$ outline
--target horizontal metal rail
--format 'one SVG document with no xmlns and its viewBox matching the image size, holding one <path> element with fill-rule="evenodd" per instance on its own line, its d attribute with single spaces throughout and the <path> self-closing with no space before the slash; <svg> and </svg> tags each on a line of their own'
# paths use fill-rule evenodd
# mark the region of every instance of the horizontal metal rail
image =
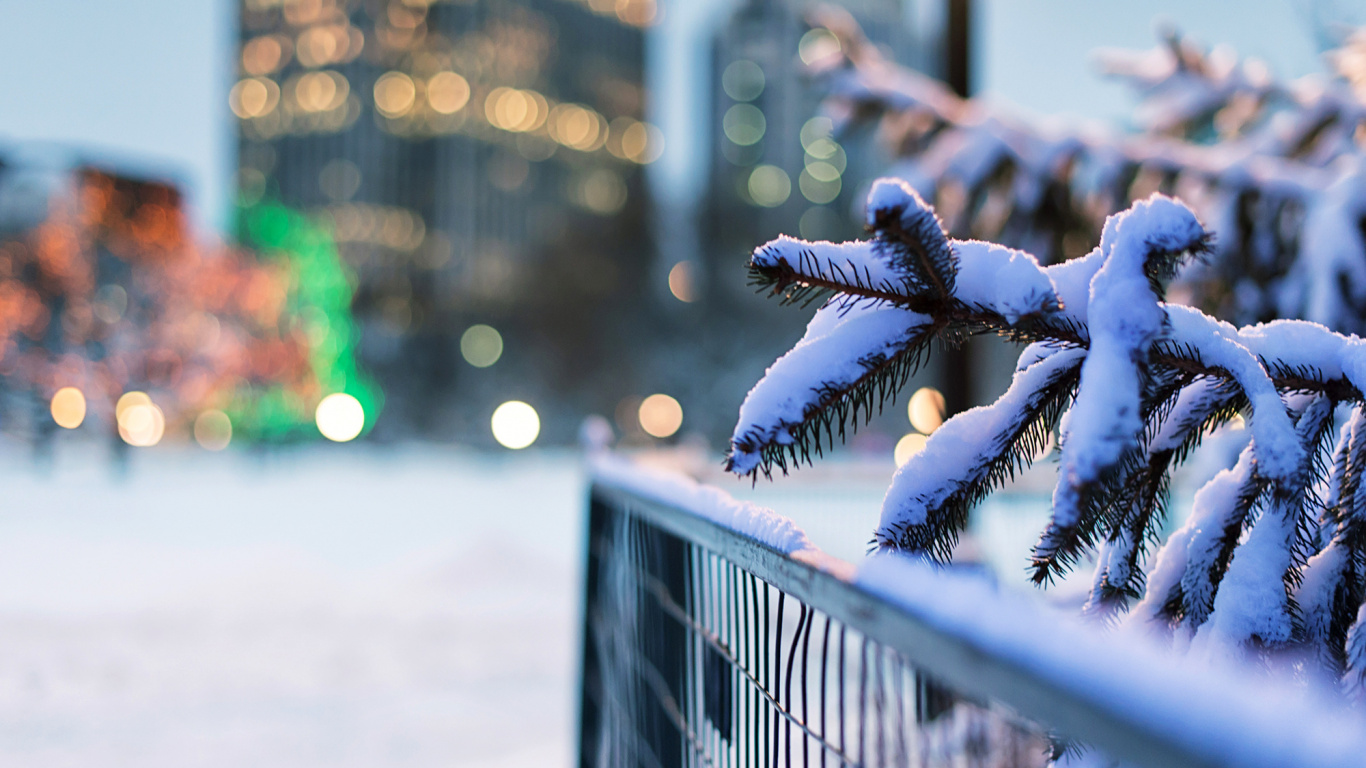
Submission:
<svg viewBox="0 0 1366 768">
<path fill-rule="evenodd" d="M 861 757 L 845 738 L 845 716 L 879 740 L 903 740 L 890 764 L 931 765 L 935 760 L 907 756 L 904 733 L 886 733 L 885 723 L 919 723 L 939 715 L 924 699 L 939 690 L 951 701 L 972 702 L 1027 740 L 1032 729 L 1037 744 L 1045 729 L 1098 748 L 1110 757 L 1141 766 L 1206 768 L 1273 764 L 1245 757 L 1257 749 L 1222 750 L 1218 733 L 1206 743 L 1194 743 L 1189 729 L 1167 726 L 1171 718 L 1147 710 L 1163 705 L 1144 689 L 1142 704 L 1118 702 L 1106 685 L 1092 686 L 1041 671 L 1030 658 L 1006 653 L 893 600 L 855 579 L 853 566 L 826 558 L 793 557 L 638 486 L 599 476 L 590 489 L 596 522 L 590 524 L 590 557 L 587 613 L 603 617 L 594 590 L 602 591 L 604 572 L 594 559 L 609 555 L 602 548 L 625 547 L 632 562 L 613 571 L 612 579 L 633 585 L 634 615 L 645 616 L 657 650 L 676 637 L 681 646 L 655 659 L 650 688 L 672 693 L 668 725 L 679 732 L 675 744 L 649 744 L 660 764 L 791 765 L 869 765 L 881 762 Z M 619 710 L 623 704 L 598 691 L 595 705 L 585 690 L 584 765 L 605 763 L 588 752 L 603 739 L 591 711 L 607 704 Z M 766 745 L 740 760 L 745 750 L 716 735 L 729 733 L 723 719 L 739 722 Z M 637 527 L 633 544 L 619 538 L 614 545 L 591 529 L 614 515 Z M 669 576 L 647 572 L 670 546 L 683 563 Z M 585 689 L 604 658 L 592 659 L 593 629 L 585 636 Z M 777 595 L 776 629 L 768 623 L 773 611 L 758 604 L 760 588 Z M 806 718 L 807 696 L 819 682 L 819 723 Z M 914 708 L 915 713 L 869 714 L 865 704 Z M 824 625 L 815 657 L 808 648 L 813 625 Z M 845 649 L 845 637 L 857 635 L 868 647 L 858 652 Z M 905 665 L 906 676 L 882 672 L 884 649 L 890 665 Z M 783 601 L 795 601 L 799 623 L 791 629 L 792 607 L 784 624 Z M 827 735 L 826 713 L 840 721 L 838 739 Z M 839 691 L 840 705 L 826 705 L 826 684 Z M 863 681 L 841 679 L 848 659 Z M 908 679 L 920 698 L 907 699 L 899 689 Z M 889 686 L 866 694 L 869 675 Z M 1272 744 L 1265 757 L 1284 753 L 1284 744 Z M 794 662 L 800 665 L 796 697 L 792 682 Z M 860 709 L 845 703 L 846 686 Z M 675 752 L 687 758 L 676 764 L 667 757 Z M 632 655 L 631 647 L 618 647 L 613 653 Z M 812 657 L 821 670 L 807 672 Z M 665 678 L 678 673 L 672 690 Z M 794 735 L 778 739 L 779 727 Z M 774 657 L 788 666 L 773 669 Z M 1231 722 L 1223 735 L 1238 732 Z M 605 764 L 635 763 L 610 759 Z"/>
</svg>

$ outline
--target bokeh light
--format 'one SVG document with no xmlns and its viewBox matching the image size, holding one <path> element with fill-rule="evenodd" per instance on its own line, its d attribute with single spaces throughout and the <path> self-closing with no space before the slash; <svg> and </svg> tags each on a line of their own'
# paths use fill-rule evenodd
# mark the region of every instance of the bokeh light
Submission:
<svg viewBox="0 0 1366 768">
<path fill-rule="evenodd" d="M 732 99 L 739 102 L 747 102 L 753 100 L 763 93 L 766 81 L 763 71 L 757 63 L 746 59 L 742 59 L 733 62 L 727 66 L 722 75 L 722 86 L 727 95 Z"/>
<path fill-rule="evenodd" d="M 946 414 L 946 402 L 942 393 L 931 387 L 922 387 L 913 394 L 908 405 L 908 416 L 913 427 L 920 432 L 927 435 L 932 433 L 942 425 Z"/>
<path fill-rule="evenodd" d="M 470 327 L 461 335 L 460 348 L 463 358 L 471 365 L 478 368 L 485 368 L 493 365 L 499 360 L 503 352 L 504 344 L 500 332 L 488 325 L 479 324 Z"/>
<path fill-rule="evenodd" d="M 821 140 L 829 140 L 833 132 L 833 121 L 828 117 L 819 116 L 808 119 L 803 125 L 799 134 L 800 142 L 805 150 L 822 160 L 828 155 L 816 155 L 813 151 Z"/>
<path fill-rule="evenodd" d="M 823 170 L 818 168 L 813 174 L 813 166 L 807 166 L 801 173 L 799 177 L 799 188 L 803 196 L 809 201 L 816 204 L 823 204 L 833 202 L 838 196 L 843 186 L 839 175 L 835 174 L 833 178 L 825 179 L 818 178 L 816 174 Z M 822 162 L 815 165 L 830 167 Z"/>
<path fill-rule="evenodd" d="M 194 438 L 199 445 L 207 450 L 218 451 L 225 449 L 230 443 L 232 436 L 232 426 L 231 421 L 227 414 L 220 410 L 213 409 L 202 412 L 195 420 L 193 428 Z"/>
<path fill-rule="evenodd" d="M 248 78 L 237 83 L 231 90 L 229 96 L 230 107 L 236 116 L 243 119 L 261 117 L 273 111 L 279 102 L 280 88 L 268 78 Z"/>
<path fill-rule="evenodd" d="M 250 40 L 242 48 L 242 68 L 252 75 L 266 75 L 278 69 L 285 59 L 284 49 L 279 39 L 272 36 L 264 36 Z"/>
<path fill-rule="evenodd" d="M 534 443 L 539 434 L 540 428 L 539 416 L 533 407 L 522 401 L 510 401 L 502 403 L 494 412 L 491 421 L 492 434 L 497 442 L 507 448 L 516 450 L 525 448 Z"/>
<path fill-rule="evenodd" d="M 339 73 L 328 71 L 306 73 L 291 81 L 290 90 L 295 103 L 305 112 L 321 112 L 335 109 L 344 104 L 350 92 L 349 82 Z"/>
<path fill-rule="evenodd" d="M 808 66 L 840 52 L 841 45 L 837 37 L 828 29 L 816 28 L 805 33 L 799 42 L 798 48 L 801 61 Z"/>
<path fill-rule="evenodd" d="M 120 437 L 128 444 L 137 447 L 152 447 L 161 441 L 165 430 L 165 418 L 161 408 L 151 402 L 143 392 L 127 393 L 119 402 L 121 406 L 130 395 L 142 395 L 141 398 L 131 398 L 125 407 L 116 410 L 116 419 Z"/>
<path fill-rule="evenodd" d="M 668 275 L 668 286 L 673 296 L 680 301 L 690 303 L 696 300 L 694 269 L 692 261 L 685 260 L 677 263 L 672 267 Z"/>
<path fill-rule="evenodd" d="M 607 168 L 598 168 L 579 177 L 574 192 L 575 201 L 588 210 L 599 215 L 609 215 L 617 213 L 625 204 L 628 194 L 627 186 L 619 174 Z"/>
<path fill-rule="evenodd" d="M 667 394 L 653 394 L 643 400 L 639 408 L 639 419 L 641 427 L 647 434 L 657 438 L 666 438 L 676 433 L 682 425 L 684 411 L 677 400 Z"/>
<path fill-rule="evenodd" d="M 894 451 L 894 457 L 897 467 L 902 466 L 914 456 L 924 449 L 928 439 L 925 435 L 917 433 L 910 433 L 901 438 L 896 445 Z"/>
<path fill-rule="evenodd" d="M 752 200 L 757 204 L 764 207 L 777 207 L 787 200 L 791 192 L 791 183 L 790 179 L 784 170 L 774 165 L 760 165 L 753 170 L 749 177 L 747 187 Z"/>
<path fill-rule="evenodd" d="M 55 422 L 60 426 L 67 429 L 75 429 L 83 423 L 87 410 L 86 400 L 83 394 L 77 387 L 63 387 L 57 391 L 51 399 L 50 408 L 51 414 Z"/>
<path fill-rule="evenodd" d="M 551 138 L 563 145 L 582 151 L 593 151 L 604 144 L 607 138 L 607 125 L 604 118 L 594 110 L 580 105 L 567 103 L 558 105 L 550 110 L 546 125 L 547 130 Z"/>
<path fill-rule="evenodd" d="M 534 91 L 500 87 L 492 90 L 485 99 L 485 114 L 490 124 L 507 131 L 520 133 L 534 130 L 543 126 L 551 112 L 548 103 L 542 95 Z"/>
<path fill-rule="evenodd" d="M 751 146 L 762 139 L 767 129 L 767 123 L 764 113 L 756 107 L 750 104 L 743 103 L 731 106 L 722 117 L 723 132 L 730 141 L 741 146 Z"/>
<path fill-rule="evenodd" d="M 374 89 L 375 106 L 382 116 L 392 118 L 400 117 L 412 108 L 416 97 L 416 86 L 409 76 L 400 72 L 392 71 L 384 74 L 376 82 Z"/>
<path fill-rule="evenodd" d="M 838 239 L 841 233 L 843 222 L 839 215 L 829 208 L 823 207 L 811 207 L 803 214 L 799 221 L 799 233 L 806 240 L 831 240 Z"/>
<path fill-rule="evenodd" d="M 426 94 L 428 102 L 435 111 L 442 114 L 453 114 L 459 111 L 468 103 L 470 96 L 470 88 L 467 80 L 456 72 L 445 71 L 432 76 L 428 81 Z"/>
<path fill-rule="evenodd" d="M 658 8 L 656 0 L 615 0 L 615 13 L 621 22 L 639 27 L 648 26 L 655 22 L 658 16 Z"/>
<path fill-rule="evenodd" d="M 609 151 L 618 156 L 640 164 L 648 164 L 659 158 L 663 151 L 664 143 L 662 132 L 651 124 L 627 118 L 620 118 L 612 123 L 612 130 L 619 132 L 619 141 L 613 142 L 610 138 L 607 147 Z"/>
<path fill-rule="evenodd" d="M 138 391 L 130 391 L 125 393 L 116 401 L 115 412 L 116 421 L 120 421 L 128 409 L 136 405 L 150 405 L 152 402 L 149 396 L 144 392 Z"/>
<path fill-rule="evenodd" d="M 315 420 L 319 430 L 324 437 L 335 442 L 345 442 L 356 438 L 362 431 L 365 421 L 365 415 L 363 407 L 355 397 L 344 393 L 333 393 L 322 399 L 315 412 Z"/>
</svg>

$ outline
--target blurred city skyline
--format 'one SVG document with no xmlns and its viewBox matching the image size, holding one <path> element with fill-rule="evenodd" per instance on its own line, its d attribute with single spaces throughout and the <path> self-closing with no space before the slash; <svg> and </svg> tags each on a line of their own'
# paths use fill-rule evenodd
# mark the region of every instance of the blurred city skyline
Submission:
<svg viewBox="0 0 1366 768">
<path fill-rule="evenodd" d="M 197 226 L 221 233 L 228 227 L 236 154 L 236 129 L 226 97 L 235 77 L 236 3 L 229 0 L 196 3 L 150 0 L 131 5 L 60 0 L 6 0 L 0 4 L 9 23 L 0 29 L 0 59 L 9 71 L 25 74 L 0 81 L 0 99 L 10 107 L 0 113 L 0 147 L 45 152 L 79 151 L 82 156 L 169 178 L 184 187 Z M 1144 2 L 994 2 L 975 3 L 973 90 L 1011 103 L 1027 113 L 1122 122 L 1132 102 L 1125 90 L 1100 78 L 1090 63 L 1091 51 L 1099 47 L 1145 48 L 1152 44 L 1155 21 L 1167 20 L 1206 45 L 1229 44 L 1244 54 L 1264 58 L 1277 74 L 1290 78 L 1320 70 L 1314 17 L 1338 19 L 1350 14 L 1329 5 L 1281 0 L 1256 0 L 1230 15 L 1219 2 L 1156 0 Z M 651 185 L 665 204 L 694 201 L 705 185 L 707 149 L 704 143 L 710 40 L 729 12 L 747 0 L 661 1 L 663 22 L 649 29 L 646 82 L 654 94 L 648 115 L 665 130 L 665 155 L 651 168 Z M 908 14 L 911 23 L 937 13 L 937 4 L 916 3 Z"/>
</svg>

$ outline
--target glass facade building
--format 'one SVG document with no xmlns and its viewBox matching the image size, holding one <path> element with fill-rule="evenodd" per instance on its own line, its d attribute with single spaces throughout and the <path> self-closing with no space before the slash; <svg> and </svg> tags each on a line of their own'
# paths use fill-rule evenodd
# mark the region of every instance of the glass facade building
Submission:
<svg viewBox="0 0 1366 768">
<path fill-rule="evenodd" d="M 548 437 L 567 438 L 583 412 L 610 412 L 632 374 L 643 288 L 651 267 L 650 202 L 641 169 L 661 150 L 659 131 L 645 122 L 644 29 L 657 15 L 653 0 L 482 0 L 474 2 L 399 0 L 242 0 L 238 76 L 229 101 L 239 123 L 239 192 L 248 203 L 266 196 L 305 211 L 332 231 L 345 261 L 358 277 L 355 314 L 361 326 L 361 357 L 387 391 L 387 415 L 377 434 L 487 438 L 489 414 L 505 399 L 523 399 L 540 409 Z"/>
</svg>

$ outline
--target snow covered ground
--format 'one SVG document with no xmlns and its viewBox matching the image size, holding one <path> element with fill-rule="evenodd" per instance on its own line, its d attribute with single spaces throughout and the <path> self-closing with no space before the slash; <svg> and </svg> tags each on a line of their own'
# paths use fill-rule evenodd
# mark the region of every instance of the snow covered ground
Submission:
<svg viewBox="0 0 1366 768">
<path fill-rule="evenodd" d="M 572 745 L 583 480 L 575 457 L 545 453 L 491 457 L 439 448 L 380 450 L 349 446 L 268 458 L 152 450 L 139 456 L 122 481 L 96 456 L 67 452 L 48 475 L 36 474 L 23 457 L 2 457 L 0 524 L 0 765 L 49 766 L 526 766 L 569 765 Z"/>
<path fill-rule="evenodd" d="M 126 476 L 118 477 L 98 452 L 63 444 L 51 471 L 37 472 L 25 454 L 0 444 L 0 765 L 160 768 L 363 766 L 568 766 L 574 749 L 579 597 L 585 481 L 577 455 L 546 451 L 489 455 L 438 447 L 327 446 L 266 457 L 155 449 L 136 453 Z M 832 461 L 753 488 L 719 472 L 711 455 L 695 459 L 706 480 L 793 517 L 824 550 L 851 561 L 862 557 L 893 468 L 869 461 Z M 1046 515 L 1037 495 L 1000 497 L 983 508 L 982 555 L 1022 582 L 1024 558 Z"/>
</svg>

